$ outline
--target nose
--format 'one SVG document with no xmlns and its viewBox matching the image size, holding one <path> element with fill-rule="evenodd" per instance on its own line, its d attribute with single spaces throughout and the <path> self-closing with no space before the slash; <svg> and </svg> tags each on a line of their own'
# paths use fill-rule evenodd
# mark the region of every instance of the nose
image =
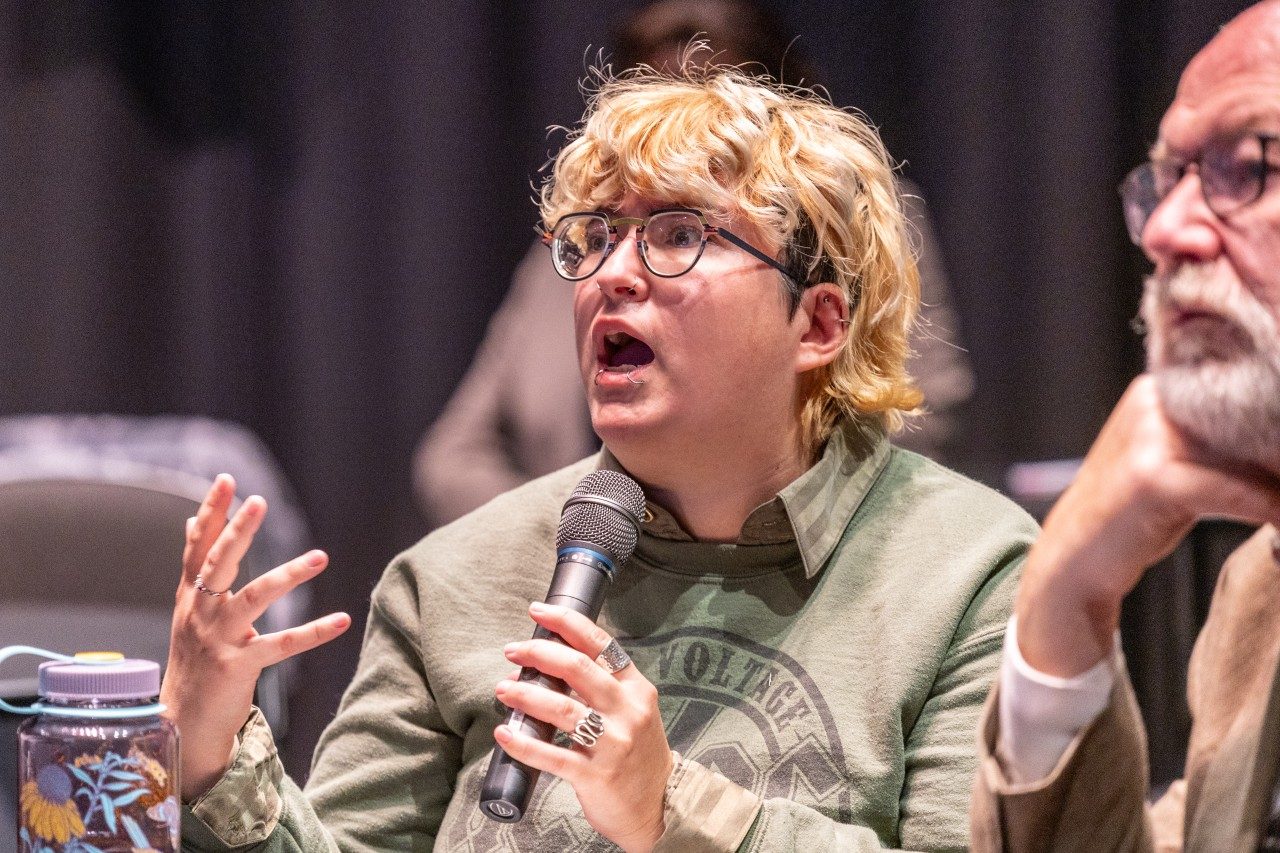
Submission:
<svg viewBox="0 0 1280 853">
<path fill-rule="evenodd" d="M 1185 262 L 1204 262 L 1215 258 L 1222 252 L 1221 221 L 1209 208 L 1205 200 L 1198 173 L 1193 169 L 1187 171 L 1166 197 L 1158 204 L 1145 225 L 1142 236 L 1143 249 L 1159 272 L 1172 269 Z"/>
<path fill-rule="evenodd" d="M 641 301 L 647 297 L 649 285 L 648 271 L 644 264 L 634 229 L 621 232 L 614 249 L 594 276 L 596 284 L 607 299 L 618 302 Z"/>
</svg>

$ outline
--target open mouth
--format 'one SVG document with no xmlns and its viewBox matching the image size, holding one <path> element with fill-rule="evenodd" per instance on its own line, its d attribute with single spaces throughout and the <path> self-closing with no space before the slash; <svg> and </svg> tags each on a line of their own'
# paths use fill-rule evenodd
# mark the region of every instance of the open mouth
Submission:
<svg viewBox="0 0 1280 853">
<path fill-rule="evenodd" d="M 1174 316 L 1174 325 L 1180 325 L 1202 320 L 1211 321 L 1225 322 L 1226 318 L 1221 315 L 1202 308 L 1191 307 L 1178 310 Z"/>
<path fill-rule="evenodd" d="M 652 362 L 655 357 L 653 350 L 643 341 L 624 332 L 617 331 L 606 334 L 603 339 L 603 348 L 602 361 L 606 370 L 626 372 Z"/>
</svg>

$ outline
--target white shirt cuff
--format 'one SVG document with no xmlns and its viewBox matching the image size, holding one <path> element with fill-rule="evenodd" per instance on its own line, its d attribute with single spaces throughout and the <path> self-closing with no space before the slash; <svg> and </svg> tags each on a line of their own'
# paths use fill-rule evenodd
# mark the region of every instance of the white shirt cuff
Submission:
<svg viewBox="0 0 1280 853">
<path fill-rule="evenodd" d="M 1037 782 L 1049 776 L 1074 738 L 1106 708 L 1115 679 L 1111 655 L 1107 657 L 1082 674 L 1068 678 L 1056 677 L 1038 671 L 1023 659 L 1016 641 L 1016 616 L 1010 620 L 1005 637 L 999 684 L 997 755 L 1010 782 L 1019 785 Z"/>
</svg>

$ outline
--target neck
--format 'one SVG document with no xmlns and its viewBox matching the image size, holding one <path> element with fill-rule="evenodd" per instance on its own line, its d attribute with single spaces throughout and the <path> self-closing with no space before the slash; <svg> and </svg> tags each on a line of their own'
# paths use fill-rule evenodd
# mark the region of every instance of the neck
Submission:
<svg viewBox="0 0 1280 853">
<path fill-rule="evenodd" d="M 802 448 L 797 436 L 786 443 L 755 454 L 743 452 L 739 446 L 729 445 L 731 452 L 707 454 L 707 448 L 697 457 L 667 451 L 650 460 L 640 453 L 610 449 L 626 469 L 642 483 L 647 496 L 670 512 L 690 535 L 701 541 L 736 542 L 748 516 L 811 467 L 815 456 Z"/>
</svg>

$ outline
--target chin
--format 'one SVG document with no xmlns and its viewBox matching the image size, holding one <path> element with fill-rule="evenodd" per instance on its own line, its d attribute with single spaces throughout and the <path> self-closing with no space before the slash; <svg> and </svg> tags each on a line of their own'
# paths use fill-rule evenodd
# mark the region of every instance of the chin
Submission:
<svg viewBox="0 0 1280 853">
<path fill-rule="evenodd" d="M 1207 361 L 1196 364 L 1167 364 L 1153 370 L 1163 405 L 1170 421 L 1222 457 L 1280 472 L 1280 363 L 1257 356 L 1233 361 Z"/>
<path fill-rule="evenodd" d="M 1213 264 L 1187 265 L 1170 275 L 1147 278 L 1141 312 L 1148 326 L 1148 368 L 1156 380 L 1164 410 L 1174 424 L 1223 458 L 1280 471 L 1280 327 L 1268 308 L 1243 287 L 1222 287 Z"/>
<path fill-rule="evenodd" d="M 643 406 L 633 403 L 593 402 L 591 409 L 591 417 L 593 429 L 602 441 L 611 447 L 640 440 L 657 435 L 660 431 L 661 420 L 654 413 L 645 411 Z"/>
</svg>

